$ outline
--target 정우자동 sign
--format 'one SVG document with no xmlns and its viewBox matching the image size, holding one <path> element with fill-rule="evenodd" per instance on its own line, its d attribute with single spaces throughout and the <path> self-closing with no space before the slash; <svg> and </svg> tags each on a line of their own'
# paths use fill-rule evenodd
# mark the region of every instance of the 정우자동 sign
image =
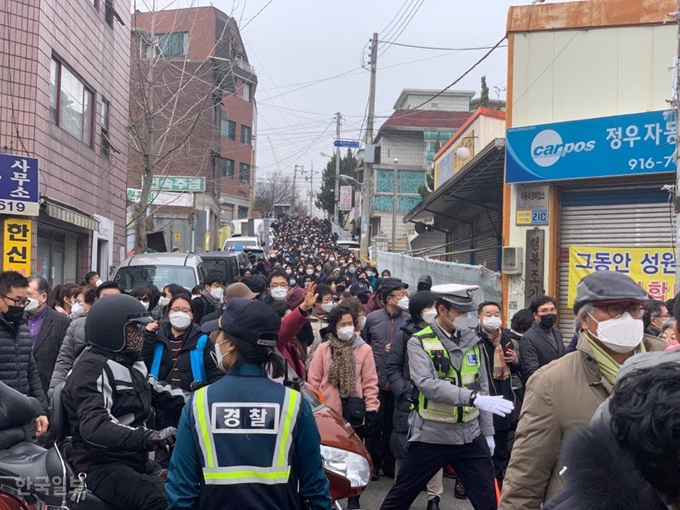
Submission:
<svg viewBox="0 0 680 510">
<path fill-rule="evenodd" d="M 151 191 L 187 192 L 205 192 L 205 178 L 201 177 L 185 176 L 154 176 L 152 180 Z"/>
<path fill-rule="evenodd" d="M 549 186 L 537 185 L 524 185 L 516 187 L 517 200 L 516 213 L 516 224 L 521 226 L 526 225 L 548 225 L 549 193 Z"/>
<path fill-rule="evenodd" d="M 193 194 L 189 193 L 163 192 L 161 191 L 150 191 L 148 198 L 149 205 L 160 205 L 182 207 L 192 207 L 194 204 Z M 131 188 L 127 188 L 127 199 L 129 202 L 136 203 L 140 202 L 142 190 Z"/>
<path fill-rule="evenodd" d="M 25 276 L 29 276 L 31 272 L 30 264 L 31 260 L 32 233 L 31 228 L 32 219 L 28 218 L 15 218 L 11 217 L 4 221 L 3 269 L 4 271 L 13 270 L 18 272 Z"/>
<path fill-rule="evenodd" d="M 39 159 L 9 154 L 0 154 L 0 214 L 24 216 L 39 216 Z"/>
<path fill-rule="evenodd" d="M 576 295 L 577 284 L 583 277 L 596 271 L 617 271 L 628 275 L 640 285 L 654 299 L 665 301 L 673 297 L 676 271 L 676 262 L 674 250 L 670 248 L 643 248 L 588 246 L 569 246 L 569 280 L 568 305 L 572 305 Z"/>
<path fill-rule="evenodd" d="M 339 197 L 338 210 L 343 211 L 350 211 L 352 208 L 352 186 L 340 186 L 339 193 Z"/>
<path fill-rule="evenodd" d="M 359 141 L 349 140 L 335 140 L 334 142 L 334 146 L 340 148 L 352 148 L 357 149 L 361 146 Z"/>
<path fill-rule="evenodd" d="M 506 183 L 518 183 L 675 172 L 676 114 L 674 110 L 655 111 L 508 129 L 506 147 Z"/>
</svg>

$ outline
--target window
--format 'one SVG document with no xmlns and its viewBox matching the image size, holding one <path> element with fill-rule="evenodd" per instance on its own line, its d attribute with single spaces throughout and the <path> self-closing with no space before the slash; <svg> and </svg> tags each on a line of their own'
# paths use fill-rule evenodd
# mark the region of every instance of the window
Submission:
<svg viewBox="0 0 680 510">
<path fill-rule="evenodd" d="M 219 158 L 220 166 L 220 173 L 221 177 L 228 178 L 234 178 L 235 164 L 234 160 L 225 158 Z"/>
<path fill-rule="evenodd" d="M 243 83 L 242 88 L 242 96 L 243 100 L 250 102 L 252 98 L 252 85 L 248 83 Z"/>
<path fill-rule="evenodd" d="M 109 135 L 109 127 L 110 103 L 106 99 L 102 98 L 102 104 L 100 120 L 101 128 L 101 141 L 100 154 L 107 159 L 110 159 L 111 145 Z"/>
<path fill-rule="evenodd" d="M 184 55 L 188 52 L 188 32 L 172 32 L 174 33 L 158 34 L 155 37 L 156 46 L 163 57 L 168 57 Z"/>
<path fill-rule="evenodd" d="M 99 7 L 99 0 L 89 0 L 89 1 L 97 10 Z"/>
<path fill-rule="evenodd" d="M 115 10 L 113 6 L 112 0 L 105 0 L 105 20 L 108 25 L 112 28 L 114 23 Z"/>
<path fill-rule="evenodd" d="M 236 140 L 236 123 L 222 118 L 221 123 L 221 137 L 226 138 L 232 140 Z"/>
<path fill-rule="evenodd" d="M 242 182 L 250 182 L 250 165 L 249 165 L 245 163 L 241 163 L 240 166 L 239 180 Z"/>
<path fill-rule="evenodd" d="M 241 142 L 245 144 L 250 144 L 251 142 L 251 128 L 247 126 L 242 125 L 241 128 Z"/>
<path fill-rule="evenodd" d="M 50 120 L 73 136 L 87 145 L 92 147 L 92 129 L 94 94 L 75 74 L 57 60 L 53 59 L 51 65 L 50 88 Z"/>
</svg>

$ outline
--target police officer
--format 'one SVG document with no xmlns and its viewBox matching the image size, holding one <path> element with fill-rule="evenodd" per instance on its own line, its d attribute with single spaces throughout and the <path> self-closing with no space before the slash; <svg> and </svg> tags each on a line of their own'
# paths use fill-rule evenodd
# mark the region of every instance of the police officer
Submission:
<svg viewBox="0 0 680 510">
<path fill-rule="evenodd" d="M 447 284 L 432 287 L 431 291 L 437 295 L 436 306 L 438 316 L 433 324 L 418 332 L 408 340 L 407 348 L 411 378 L 418 391 L 418 398 L 410 417 L 410 433 L 408 455 L 403 462 L 396 482 L 383 503 L 381 509 L 408 509 L 427 482 L 443 466 L 451 463 L 465 488 L 474 509 L 488 510 L 496 508 L 493 465 L 491 460 L 494 433 L 492 414 L 503 416 L 513 410 L 513 404 L 499 396 L 489 396 L 489 383 L 479 340 L 473 328 L 477 325 L 476 306 L 472 298 L 476 286 Z"/>
<path fill-rule="evenodd" d="M 272 307 L 262 302 L 243 299 L 231 299 L 220 319 L 203 324 L 202 329 L 206 332 L 218 331 L 215 341 L 215 356 L 218 365 L 228 372 L 222 379 L 196 391 L 181 415 L 176 446 L 171 459 L 167 483 L 168 509 L 259 509 L 282 510 L 306 508 L 330 510 L 332 506 L 328 481 L 323 470 L 320 452 L 320 438 L 311 408 L 300 393 L 270 380 L 267 371 L 275 378 L 283 376 L 281 357 L 275 352 L 281 321 Z"/>
<path fill-rule="evenodd" d="M 150 413 L 151 406 L 182 409 L 188 394 L 150 378 L 141 356 L 144 326 L 153 320 L 142 304 L 129 295 L 117 294 L 98 299 L 90 308 L 85 326 L 85 336 L 91 346 L 83 351 L 66 380 L 62 396 L 73 440 L 72 460 L 76 472 L 87 473 L 86 483 L 93 493 L 112 506 L 133 510 L 163 510 L 166 506 L 164 483 L 160 466 L 149 460 L 149 451 L 170 446 L 174 441 L 176 430 L 170 427 L 160 431 L 148 429 L 144 425 Z"/>
</svg>

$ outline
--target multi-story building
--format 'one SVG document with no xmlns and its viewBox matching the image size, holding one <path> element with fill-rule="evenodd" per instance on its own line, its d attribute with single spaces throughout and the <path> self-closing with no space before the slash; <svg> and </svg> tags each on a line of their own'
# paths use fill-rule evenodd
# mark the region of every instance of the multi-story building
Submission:
<svg viewBox="0 0 680 510">
<path fill-rule="evenodd" d="M 150 116 L 154 127 L 140 136 L 131 136 L 128 180 L 130 211 L 144 185 L 149 152 L 165 160 L 153 168 L 154 179 L 150 196 L 153 202 L 149 210 L 152 220 L 146 230 L 164 231 L 166 248 L 177 248 L 184 252 L 216 249 L 217 230 L 232 219 L 248 217 L 253 187 L 254 147 L 256 73 L 250 64 L 235 20 L 214 7 L 195 8 L 134 13 L 132 19 L 133 26 L 131 80 L 131 126 L 148 127 Z M 150 141 L 148 132 L 156 133 Z"/>
<path fill-rule="evenodd" d="M 471 91 L 446 91 L 432 101 L 427 102 L 440 91 L 423 89 L 404 89 L 394 105 L 395 112 L 381 125 L 374 142 L 380 149 L 380 162 L 374 165 L 371 229 L 371 237 L 378 238 L 377 246 L 387 239 L 388 247 L 392 248 L 392 222 L 396 221 L 394 250 L 403 251 L 407 249 L 407 235 L 411 227 L 403 223 L 403 216 L 422 200 L 418 190 L 425 182 L 426 172 L 431 168 L 437 142 L 444 144 L 470 116 L 470 101 L 475 93 Z M 395 171 L 397 172 L 397 208 L 393 208 Z"/>
<path fill-rule="evenodd" d="M 37 2 L 33 0 L 13 0 L 0 3 L 0 117 L 0 219 L 3 223 L 2 270 L 15 269 L 44 276 L 53 284 L 81 281 L 86 271 L 95 270 L 106 280 L 125 250 L 125 188 L 127 160 L 127 141 L 130 34 L 130 6 L 122 0 L 81 0 L 65 2 Z"/>
</svg>

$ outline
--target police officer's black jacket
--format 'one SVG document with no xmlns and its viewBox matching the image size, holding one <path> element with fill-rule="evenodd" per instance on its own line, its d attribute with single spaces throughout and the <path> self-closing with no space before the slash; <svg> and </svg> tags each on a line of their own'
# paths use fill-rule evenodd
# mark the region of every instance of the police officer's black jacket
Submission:
<svg viewBox="0 0 680 510">
<path fill-rule="evenodd" d="M 152 432 L 143 425 L 149 415 L 152 404 L 168 408 L 182 409 L 187 396 L 182 390 L 172 390 L 169 385 L 160 384 L 155 379 L 147 377 L 147 370 L 139 353 L 115 354 L 92 345 L 82 353 L 68 377 L 64 388 L 63 399 L 74 444 L 73 453 L 73 463 L 76 471 L 87 471 L 89 467 L 117 463 L 127 464 L 139 472 L 144 472 L 148 456 L 144 446 Z"/>
<path fill-rule="evenodd" d="M 32 352 L 32 342 L 29 329 L 25 324 L 17 325 L 9 323 L 0 316 L 0 380 L 12 388 L 27 396 L 35 397 L 40 403 L 45 412 L 47 412 L 47 401 L 42 386 L 37 368 Z"/>
</svg>

